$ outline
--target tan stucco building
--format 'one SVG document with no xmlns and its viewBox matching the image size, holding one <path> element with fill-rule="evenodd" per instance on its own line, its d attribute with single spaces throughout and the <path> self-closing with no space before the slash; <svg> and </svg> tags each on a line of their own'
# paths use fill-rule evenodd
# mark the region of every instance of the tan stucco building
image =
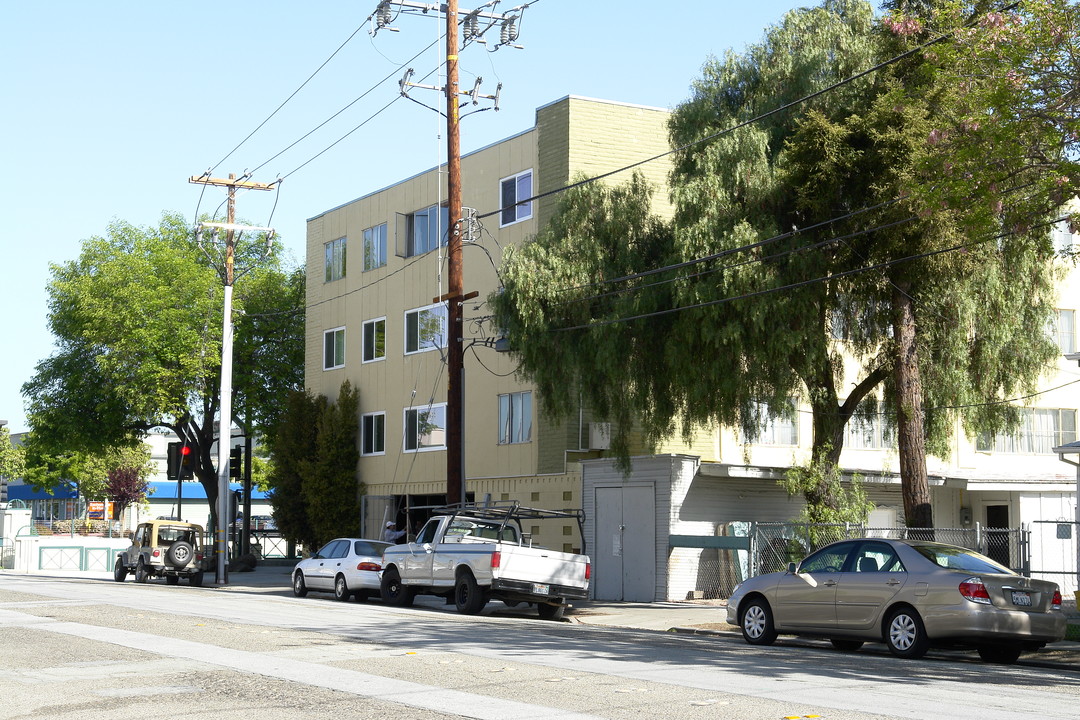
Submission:
<svg viewBox="0 0 1080 720">
<path fill-rule="evenodd" d="M 446 490 L 446 457 L 443 434 L 447 381 L 440 336 L 445 332 L 445 309 L 432 301 L 446 292 L 444 245 L 447 224 L 445 174 L 436 167 L 309 219 L 307 235 L 307 327 L 305 368 L 307 389 L 334 399 L 346 378 L 358 390 L 361 413 L 361 457 L 358 474 L 366 489 L 364 532 L 376 534 L 386 518 L 402 520 L 401 508 L 440 501 Z M 578 459 L 599 454 L 590 450 L 590 427 L 586 416 L 556 426 L 542 419 L 532 387 L 515 379 L 513 358 L 492 348 L 496 332 L 489 321 L 475 319 L 488 314 L 484 299 L 500 285 L 495 267 L 501 263 L 502 249 L 534 235 L 552 213 L 557 199 L 551 196 L 512 208 L 514 202 L 567 185 L 576 176 L 606 173 L 667 152 L 666 110 L 569 96 L 537 109 L 534 127 L 462 157 L 462 203 L 484 218 L 471 230 L 463 249 L 464 289 L 479 296 L 465 305 L 465 489 L 470 498 L 516 499 L 527 505 L 555 508 L 581 507 Z M 670 163 L 664 158 L 637 167 L 657 189 L 664 188 Z M 540 537 L 547 546 L 570 549 L 581 545 L 577 528 L 565 527 L 558 537 Z M 659 191 L 655 210 L 668 213 L 667 191 Z M 630 171 L 608 177 L 610 183 L 627 182 Z M 593 427 L 592 446 L 605 444 Z"/>
</svg>

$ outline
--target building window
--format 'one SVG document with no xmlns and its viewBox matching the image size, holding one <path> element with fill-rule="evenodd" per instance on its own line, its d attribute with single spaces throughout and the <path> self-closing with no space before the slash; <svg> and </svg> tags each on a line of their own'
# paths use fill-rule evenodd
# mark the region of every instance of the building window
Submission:
<svg viewBox="0 0 1080 720">
<path fill-rule="evenodd" d="M 363 324 L 362 349 L 362 362 L 365 363 L 385 359 L 385 317 L 368 321 Z"/>
<path fill-rule="evenodd" d="M 405 354 L 410 354 L 427 351 L 446 346 L 447 306 L 441 303 L 406 312 L 405 317 Z"/>
<path fill-rule="evenodd" d="M 1062 221 L 1055 224 L 1052 233 L 1052 238 L 1054 247 L 1057 252 L 1064 254 L 1071 252 L 1075 241 L 1075 235 L 1073 234 L 1067 221 Z"/>
<path fill-rule="evenodd" d="M 532 171 L 528 170 L 513 176 L 505 178 L 500 181 L 500 226 L 503 227 L 532 217 L 532 201 L 522 202 L 532 197 Z"/>
<path fill-rule="evenodd" d="M 346 277 L 346 245 L 347 239 L 343 237 L 324 244 L 325 252 L 325 282 L 329 282 Z"/>
<path fill-rule="evenodd" d="M 449 214 L 447 206 L 433 205 L 427 208 L 410 214 L 398 216 L 397 243 L 396 253 L 403 257 L 411 257 L 429 252 L 442 245 L 446 246 L 448 236 Z"/>
<path fill-rule="evenodd" d="M 531 441 L 531 422 L 532 418 L 531 405 L 531 392 L 517 392 L 519 393 L 503 394 L 498 396 L 499 427 L 499 444 L 523 443 Z"/>
<path fill-rule="evenodd" d="M 868 416 L 856 414 L 851 417 L 846 426 L 845 448 L 854 449 L 870 449 L 874 450 L 896 448 L 897 444 L 895 432 L 885 421 L 882 405 L 877 405 L 874 414 Z"/>
<path fill-rule="evenodd" d="M 362 435 L 361 451 L 362 455 L 381 455 L 385 453 L 385 412 L 363 414 L 361 431 Z"/>
<path fill-rule="evenodd" d="M 980 452 L 992 452 L 1012 454 L 1051 454 L 1054 447 L 1065 445 L 1076 441 L 1076 409 L 1043 409 L 1021 408 L 1021 425 L 1015 433 L 1008 435 L 1000 434 L 992 438 L 987 434 L 980 434 L 975 447 Z"/>
<path fill-rule="evenodd" d="M 1076 351 L 1075 311 L 1058 309 L 1048 327 L 1048 334 L 1056 343 L 1063 354 L 1072 353 Z"/>
<path fill-rule="evenodd" d="M 788 407 L 781 410 L 783 414 L 777 417 L 769 417 L 769 407 L 767 403 L 757 403 L 760 420 L 753 436 L 746 438 L 746 442 L 752 444 L 794 446 L 798 446 L 798 435 L 797 412 L 794 399 L 788 401 Z"/>
<path fill-rule="evenodd" d="M 363 230 L 363 270 L 367 271 L 385 266 L 387 262 L 387 224 L 382 224 Z"/>
<path fill-rule="evenodd" d="M 345 363 L 345 328 L 343 327 L 324 332 L 324 370 L 330 370 L 343 367 Z"/>
<path fill-rule="evenodd" d="M 404 412 L 404 451 L 411 452 L 445 449 L 446 404 L 438 404 L 417 408 L 407 408 Z"/>
</svg>

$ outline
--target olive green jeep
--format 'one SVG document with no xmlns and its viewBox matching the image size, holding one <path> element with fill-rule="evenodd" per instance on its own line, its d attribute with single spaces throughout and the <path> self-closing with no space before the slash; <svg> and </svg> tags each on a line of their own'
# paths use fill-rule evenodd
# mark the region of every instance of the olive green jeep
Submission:
<svg viewBox="0 0 1080 720">
<path fill-rule="evenodd" d="M 136 530 L 130 547 L 118 555 L 114 567 L 114 579 L 118 582 L 123 582 L 129 572 L 134 573 L 135 582 L 144 583 L 153 577 L 164 577 L 169 585 L 178 584 L 181 578 L 187 578 L 192 586 L 202 585 L 205 566 L 201 544 L 204 529 L 198 525 L 174 520 L 157 520 L 141 523 Z"/>
</svg>

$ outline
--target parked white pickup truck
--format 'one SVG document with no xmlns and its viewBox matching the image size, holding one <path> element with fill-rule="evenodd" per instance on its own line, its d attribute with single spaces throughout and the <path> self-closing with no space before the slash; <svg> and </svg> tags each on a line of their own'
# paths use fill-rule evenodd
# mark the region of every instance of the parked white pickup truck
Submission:
<svg viewBox="0 0 1080 720">
<path fill-rule="evenodd" d="M 589 556 L 551 550 L 531 545 L 531 536 L 522 526 L 522 520 L 576 520 L 580 528 L 583 516 L 580 510 L 558 511 L 523 508 L 515 502 L 506 503 L 466 504 L 439 509 L 422 528 L 414 542 L 389 547 L 384 551 L 380 593 L 387 604 L 409 606 L 417 594 L 433 594 L 453 599 L 458 611 L 467 614 L 478 614 L 492 598 L 509 604 L 536 603 L 541 619 L 560 619 L 565 611 L 567 599 L 587 599 L 591 570 Z"/>
</svg>

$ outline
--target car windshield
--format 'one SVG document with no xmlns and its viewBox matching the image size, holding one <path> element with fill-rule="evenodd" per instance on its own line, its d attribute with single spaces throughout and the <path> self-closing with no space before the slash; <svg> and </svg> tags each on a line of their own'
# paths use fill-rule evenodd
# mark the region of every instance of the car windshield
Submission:
<svg viewBox="0 0 1080 720">
<path fill-rule="evenodd" d="M 964 548 L 941 544 L 928 543 L 911 545 L 914 549 L 937 566 L 948 569 L 974 573 L 1015 574 L 1012 570 L 974 551 Z"/>
</svg>

